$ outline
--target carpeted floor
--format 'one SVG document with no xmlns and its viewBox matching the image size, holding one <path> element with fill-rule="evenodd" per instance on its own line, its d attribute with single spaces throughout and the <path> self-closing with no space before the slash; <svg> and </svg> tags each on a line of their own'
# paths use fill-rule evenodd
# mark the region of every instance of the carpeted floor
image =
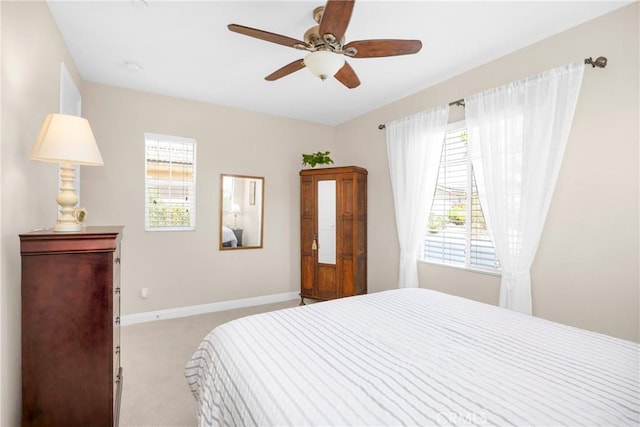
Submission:
<svg viewBox="0 0 640 427">
<path fill-rule="evenodd" d="M 121 327 L 122 353 L 122 363 L 124 374 L 123 392 L 121 405 L 120 426 L 125 427 L 188 427 L 197 425 L 195 400 L 190 392 L 183 374 L 184 367 L 204 336 L 216 326 L 239 317 L 298 305 L 299 299 L 291 301 L 175 319 L 164 320 Z"/>
</svg>

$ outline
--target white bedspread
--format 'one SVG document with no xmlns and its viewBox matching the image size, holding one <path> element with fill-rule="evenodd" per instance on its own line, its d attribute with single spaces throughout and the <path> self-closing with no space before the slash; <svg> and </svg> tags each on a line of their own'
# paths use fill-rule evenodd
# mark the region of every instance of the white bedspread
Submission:
<svg viewBox="0 0 640 427">
<path fill-rule="evenodd" d="M 219 326 L 206 337 L 187 365 L 185 374 L 199 407 L 199 425 L 322 426 L 473 425 L 535 426 L 619 425 L 636 426 L 640 423 L 639 344 L 570 327 L 492 306 L 423 289 L 400 289 L 320 303 L 242 318 Z"/>
<path fill-rule="evenodd" d="M 234 232 L 231 228 L 228 227 L 223 225 L 222 228 L 222 242 L 224 243 L 229 241 L 232 247 L 237 247 L 237 238 Z"/>
</svg>

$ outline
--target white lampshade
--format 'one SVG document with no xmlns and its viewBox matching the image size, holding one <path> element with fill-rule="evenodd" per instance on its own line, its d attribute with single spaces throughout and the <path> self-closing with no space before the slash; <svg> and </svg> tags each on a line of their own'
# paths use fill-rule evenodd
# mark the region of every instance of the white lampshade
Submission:
<svg viewBox="0 0 640 427">
<path fill-rule="evenodd" d="M 230 211 L 231 214 L 237 214 L 241 213 L 241 210 L 239 204 L 235 204 L 234 202 Z"/>
<path fill-rule="evenodd" d="M 75 116 L 59 114 L 49 114 L 45 119 L 35 144 L 32 149 L 31 160 L 60 163 L 68 162 L 72 164 L 102 166 L 104 163 L 88 121 L 84 118 Z"/>
<path fill-rule="evenodd" d="M 321 79 L 324 80 L 335 75 L 344 65 L 345 61 L 343 56 L 329 51 L 319 50 L 308 54 L 304 59 L 305 66 L 310 69 L 312 73 Z"/>
</svg>

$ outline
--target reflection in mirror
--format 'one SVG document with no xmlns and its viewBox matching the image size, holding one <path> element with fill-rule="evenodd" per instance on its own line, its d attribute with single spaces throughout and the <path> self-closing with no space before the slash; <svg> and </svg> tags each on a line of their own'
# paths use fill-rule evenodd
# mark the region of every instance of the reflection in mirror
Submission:
<svg viewBox="0 0 640 427">
<path fill-rule="evenodd" d="M 220 250 L 262 248 L 263 222 L 264 177 L 221 174 L 220 189 Z"/>
</svg>

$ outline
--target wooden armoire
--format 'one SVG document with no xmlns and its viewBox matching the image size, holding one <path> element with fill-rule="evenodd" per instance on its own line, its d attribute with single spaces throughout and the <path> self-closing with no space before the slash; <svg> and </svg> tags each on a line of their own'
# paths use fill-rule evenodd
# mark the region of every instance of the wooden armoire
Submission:
<svg viewBox="0 0 640 427">
<path fill-rule="evenodd" d="M 352 166 L 301 170 L 300 175 L 301 207 L 301 305 L 305 298 L 317 300 L 326 300 L 367 293 L 367 169 Z"/>
<path fill-rule="evenodd" d="M 56 233 L 49 230 L 20 234 L 22 271 L 22 426 L 117 426 L 123 378 L 120 360 L 120 244 L 123 227 L 89 227 L 78 233 Z"/>
</svg>

